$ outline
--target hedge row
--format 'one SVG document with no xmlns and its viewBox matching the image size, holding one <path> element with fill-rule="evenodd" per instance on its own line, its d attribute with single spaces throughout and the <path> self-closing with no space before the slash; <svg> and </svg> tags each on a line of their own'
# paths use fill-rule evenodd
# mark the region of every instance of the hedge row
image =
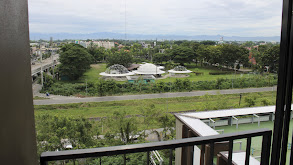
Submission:
<svg viewBox="0 0 293 165">
<path fill-rule="evenodd" d="M 238 88 L 261 87 L 272 86 L 277 84 L 277 77 L 273 76 L 265 77 L 260 76 L 258 77 L 248 78 L 226 79 L 220 78 L 216 80 L 210 81 L 200 81 L 192 82 L 188 79 L 177 79 L 173 82 L 162 82 L 145 84 L 137 82 L 138 83 L 131 83 L 127 82 L 123 84 L 118 83 L 113 80 L 100 80 L 96 83 L 88 83 L 87 86 L 84 84 L 74 84 L 58 82 L 54 84 L 44 92 L 48 92 L 52 94 L 69 96 L 70 95 L 76 95 L 76 94 L 96 96 L 115 95 L 123 94 L 148 93 L 176 92 L 198 90 L 203 90 L 226 89 Z"/>
</svg>

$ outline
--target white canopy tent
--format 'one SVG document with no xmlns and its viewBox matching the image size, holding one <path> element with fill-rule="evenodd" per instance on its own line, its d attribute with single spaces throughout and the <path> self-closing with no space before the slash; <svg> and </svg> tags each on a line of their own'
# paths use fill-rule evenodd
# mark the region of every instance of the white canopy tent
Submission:
<svg viewBox="0 0 293 165">
<path fill-rule="evenodd" d="M 144 63 L 146 64 L 142 64 L 136 71 L 132 71 L 136 74 L 145 75 L 156 75 L 165 73 L 165 71 L 160 70 L 160 67 L 153 64 L 148 63 Z"/>
<path fill-rule="evenodd" d="M 168 70 L 169 73 L 174 74 L 183 74 L 192 73 L 192 71 L 188 70 L 183 66 L 176 66 L 174 69 Z"/>
<path fill-rule="evenodd" d="M 193 72 L 189 70 L 183 71 L 176 71 L 172 69 L 173 70 L 168 70 L 169 73 L 177 73 L 182 74 L 191 73 Z"/>
<path fill-rule="evenodd" d="M 129 72 L 124 66 L 117 64 L 115 64 L 107 68 L 105 72 L 101 72 L 100 75 L 106 77 L 124 77 L 134 75 L 134 73 L 133 72 Z"/>
<path fill-rule="evenodd" d="M 114 73 L 108 74 L 109 73 L 101 72 L 100 74 L 101 76 L 110 77 L 122 77 L 134 75 L 134 73 L 132 72 L 127 73 L 123 74 L 116 73 L 118 74 Z"/>
</svg>

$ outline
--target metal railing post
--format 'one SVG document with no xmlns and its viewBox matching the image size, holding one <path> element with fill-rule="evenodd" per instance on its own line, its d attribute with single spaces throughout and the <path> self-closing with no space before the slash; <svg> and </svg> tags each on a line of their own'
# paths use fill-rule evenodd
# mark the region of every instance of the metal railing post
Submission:
<svg viewBox="0 0 293 165">
<path fill-rule="evenodd" d="M 247 139 L 246 153 L 245 164 L 245 165 L 249 165 L 250 157 L 251 142 L 251 138 L 250 137 L 248 138 Z"/>
<path fill-rule="evenodd" d="M 173 149 L 170 149 L 169 161 L 169 165 L 172 165 L 173 155 Z"/>
<path fill-rule="evenodd" d="M 147 151 L 147 165 L 150 165 L 150 151 Z"/>
<path fill-rule="evenodd" d="M 267 133 L 264 135 L 263 136 L 262 146 L 261 155 L 261 165 L 269 165 L 269 158 L 271 157 L 269 157 L 271 145 L 271 135 L 272 133 L 270 132 L 268 133 Z"/>
</svg>

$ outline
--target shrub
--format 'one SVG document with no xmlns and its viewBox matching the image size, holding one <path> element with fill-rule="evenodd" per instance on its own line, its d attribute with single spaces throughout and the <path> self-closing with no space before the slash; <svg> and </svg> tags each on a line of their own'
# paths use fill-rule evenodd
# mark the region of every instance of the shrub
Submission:
<svg viewBox="0 0 293 165">
<path fill-rule="evenodd" d="M 250 107 L 255 105 L 255 99 L 257 98 L 247 98 L 246 96 L 245 101 L 248 105 Z"/>
<path fill-rule="evenodd" d="M 209 75 L 220 75 L 231 74 L 231 72 L 209 72 Z"/>
<path fill-rule="evenodd" d="M 261 101 L 264 106 L 266 106 L 270 105 L 270 101 L 268 99 L 265 99 L 261 100 Z"/>
</svg>

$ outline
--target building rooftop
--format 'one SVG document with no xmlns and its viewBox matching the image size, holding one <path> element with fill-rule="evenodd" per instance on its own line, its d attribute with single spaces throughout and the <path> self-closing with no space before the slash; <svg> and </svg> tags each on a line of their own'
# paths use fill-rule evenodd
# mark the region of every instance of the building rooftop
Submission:
<svg viewBox="0 0 293 165">
<path fill-rule="evenodd" d="M 216 135 L 220 134 L 209 126 L 207 125 L 199 119 L 193 119 L 195 118 L 186 117 L 178 114 L 174 116 L 178 119 L 183 123 L 189 128 L 197 134 L 201 136 L 206 136 Z"/>
<path fill-rule="evenodd" d="M 142 64 L 136 71 L 132 71 L 135 73 L 138 74 L 147 74 L 151 75 L 162 74 L 166 72 L 161 70 L 160 71 L 160 66 L 157 66 L 153 64 L 149 63 L 144 63 L 146 64 Z"/>
<path fill-rule="evenodd" d="M 259 107 L 243 108 L 231 109 L 219 110 L 200 112 L 195 112 L 180 114 L 180 115 L 193 118 L 200 119 L 219 118 L 224 117 L 239 116 L 256 114 L 271 113 L 275 112 L 275 106 L 262 106 L 264 107 Z"/>
</svg>

